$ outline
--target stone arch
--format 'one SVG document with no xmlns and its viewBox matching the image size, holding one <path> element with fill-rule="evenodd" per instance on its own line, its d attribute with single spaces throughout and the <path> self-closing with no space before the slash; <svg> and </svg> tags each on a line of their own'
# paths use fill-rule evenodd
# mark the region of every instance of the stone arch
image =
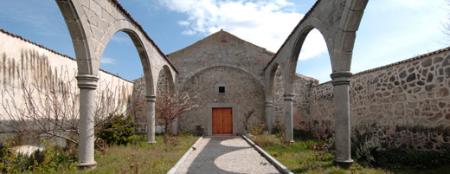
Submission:
<svg viewBox="0 0 450 174">
<path fill-rule="evenodd" d="M 276 72 L 280 70 L 281 68 L 279 67 L 281 67 L 278 63 L 274 63 L 267 72 L 266 88 L 265 92 L 266 90 L 265 98 L 266 96 L 266 101 L 269 100 L 271 100 L 273 98 L 273 94 L 275 79 Z"/>
<path fill-rule="evenodd" d="M 316 29 L 321 34 L 324 39 L 326 38 L 322 31 L 314 25 L 309 25 L 304 27 L 301 33 L 297 39 L 295 43 L 295 45 L 291 51 L 287 66 L 286 65 L 287 69 L 282 73 L 286 73 L 283 76 L 283 84 L 285 89 L 286 94 L 294 94 L 293 89 L 293 84 L 296 73 L 297 65 L 302 62 L 299 62 L 299 57 L 301 53 L 306 38 L 312 30 Z M 326 39 L 325 41 L 328 53 L 330 51 L 329 47 L 330 43 Z M 330 57 L 330 61 L 332 59 L 331 55 Z"/>
<path fill-rule="evenodd" d="M 216 68 L 221 67 L 234 69 L 244 73 L 252 77 L 253 80 L 262 88 L 263 88 L 263 84 L 262 83 L 255 75 L 244 69 L 236 66 L 230 65 L 220 64 L 216 64 L 218 65 L 214 65 L 199 69 L 198 70 L 191 73 L 190 74 L 182 83 L 181 88 L 182 90 L 185 86 L 185 83 L 189 81 L 198 74 L 199 74 L 205 71 Z"/>
<path fill-rule="evenodd" d="M 130 36 L 138 51 L 143 67 L 146 86 L 146 94 L 148 122 L 148 135 L 149 143 L 155 143 L 154 134 L 155 82 L 155 74 L 151 74 L 166 64 L 174 76 L 177 71 L 168 59 L 146 33 L 143 29 L 119 3 L 118 1 L 104 0 L 89 1 L 61 0 L 56 0 L 60 10 L 63 15 L 70 32 L 76 55 L 78 70 L 77 80 L 80 91 L 80 121 L 79 126 L 80 132 L 79 155 L 79 168 L 91 168 L 97 166 L 94 157 L 94 129 L 95 91 L 97 87 L 98 76 L 98 72 L 100 68 L 100 58 L 107 43 L 116 32 L 123 31 Z"/>
<path fill-rule="evenodd" d="M 160 70 L 158 74 L 157 85 L 157 90 L 159 89 L 159 85 L 162 85 L 158 82 L 161 82 L 163 80 L 167 82 L 167 88 L 168 92 L 172 93 L 176 92 L 175 89 L 176 89 L 175 84 L 174 78 L 172 73 L 167 65 L 164 65 L 162 69 Z M 164 78 L 166 79 L 161 79 Z"/>
<path fill-rule="evenodd" d="M 155 90 L 154 76 L 152 72 L 150 58 L 146 48 L 140 35 L 136 30 L 128 28 L 116 28 L 116 30 L 108 30 L 110 31 L 107 37 L 106 36 L 102 42 L 103 43 L 104 43 L 102 47 L 97 48 L 101 50 L 95 51 L 99 53 L 98 57 L 101 59 L 101 55 L 103 55 L 103 53 L 107 45 L 111 40 L 114 35 L 119 32 L 123 32 L 127 34 L 131 39 L 138 53 L 141 63 L 143 70 L 143 77 L 145 84 L 146 97 L 147 96 L 154 96 L 155 94 L 156 88 Z"/>
<path fill-rule="evenodd" d="M 90 33 L 86 32 L 83 23 L 87 23 L 87 20 L 85 16 L 79 14 L 78 11 L 82 9 L 77 9 L 77 7 L 72 1 L 60 0 L 56 0 L 58 6 L 63 16 L 70 33 L 74 47 L 74 51 L 75 51 L 78 70 L 78 74 L 95 74 L 95 72 L 92 67 L 93 67 L 92 62 L 90 58 L 92 55 L 88 40 Z"/>
<path fill-rule="evenodd" d="M 350 68 L 354 44 L 358 27 L 368 0 L 338 0 L 332 1 L 318 0 L 306 15 L 302 19 L 294 29 L 272 59 L 263 70 L 266 71 L 272 71 L 267 68 L 277 63 L 284 65 L 283 72 L 283 78 L 285 90 L 284 100 L 285 104 L 284 110 L 287 121 L 285 122 L 286 132 L 286 141 L 293 141 L 293 101 L 294 97 L 293 90 L 293 79 L 295 72 L 300 51 L 307 34 L 314 28 L 318 29 L 324 38 L 329 52 L 332 71 L 331 77 L 333 81 L 336 110 L 336 155 L 335 160 L 338 164 L 347 165 L 352 163 L 350 143 L 350 123 L 349 80 L 351 76 Z M 265 79 L 266 81 L 271 79 Z"/>
<path fill-rule="evenodd" d="M 161 100 L 167 99 L 169 98 L 176 97 L 176 92 L 174 80 L 171 72 L 168 66 L 165 65 L 159 72 L 158 75 L 156 87 L 155 100 L 156 106 L 155 117 L 157 118 L 161 118 L 158 116 L 160 116 L 157 108 L 161 106 L 157 104 L 160 104 Z M 178 130 L 178 119 L 176 119 L 169 123 L 169 129 L 168 129 L 173 135 L 177 134 Z M 164 123 L 160 119 L 156 119 L 156 125 L 164 125 Z"/>
<path fill-rule="evenodd" d="M 265 114 L 264 112 L 267 127 L 267 131 L 270 133 L 272 131 L 275 114 L 275 108 L 274 101 L 276 97 L 275 92 L 275 85 L 277 80 L 276 77 L 277 72 L 279 73 L 282 68 L 278 63 L 275 63 L 269 67 L 265 74 L 266 81 L 265 88 Z"/>
</svg>

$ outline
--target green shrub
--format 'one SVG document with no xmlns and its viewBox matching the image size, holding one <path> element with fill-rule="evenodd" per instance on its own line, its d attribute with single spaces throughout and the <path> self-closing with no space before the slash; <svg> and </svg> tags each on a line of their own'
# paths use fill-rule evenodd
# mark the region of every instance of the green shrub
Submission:
<svg viewBox="0 0 450 174">
<path fill-rule="evenodd" d="M 365 165 L 369 165 L 372 166 L 375 164 L 376 160 L 374 156 L 375 152 L 381 150 L 382 146 L 380 141 L 376 133 L 376 129 L 370 129 L 366 132 L 363 132 L 357 129 L 355 129 L 352 135 L 351 142 L 352 140 L 352 155 L 354 159 Z"/>
<path fill-rule="evenodd" d="M 248 133 L 252 134 L 253 135 L 259 135 L 263 134 L 264 131 L 266 127 L 264 123 L 260 123 L 262 124 L 255 124 L 251 126 L 250 127 L 248 131 Z"/>
<path fill-rule="evenodd" d="M 262 147 L 274 146 L 272 145 L 276 144 L 281 144 L 280 140 L 278 138 L 274 138 L 273 139 L 274 135 L 260 135 L 256 136 L 253 136 L 252 138 L 256 144 Z"/>
<path fill-rule="evenodd" d="M 0 173 L 29 173 L 27 172 L 36 173 L 51 173 L 51 171 L 61 170 L 66 171 L 76 171 L 76 159 L 74 154 L 71 154 L 66 150 L 62 148 L 54 146 L 46 145 L 43 151 L 36 151 L 30 156 L 19 154 L 14 153 L 12 149 L 3 143 L 4 144 L 0 144 Z"/>
<path fill-rule="evenodd" d="M 391 168 L 399 168 L 406 167 L 416 169 L 430 169 L 450 164 L 450 152 L 448 151 L 443 152 L 433 151 L 420 151 L 411 149 L 403 148 L 394 148 L 390 149 L 375 151 L 374 150 L 373 155 L 375 160 L 372 164 L 376 166 L 381 166 Z"/>
<path fill-rule="evenodd" d="M 111 145 L 115 144 L 118 145 L 125 145 L 134 142 L 138 139 L 138 136 L 134 134 L 134 124 L 132 119 L 130 116 L 116 115 L 112 115 L 107 120 L 100 129 L 97 134 L 97 137 L 105 141 L 106 141 L 107 144 Z"/>
<path fill-rule="evenodd" d="M 364 131 L 357 129 L 354 130 L 352 136 L 352 155 L 355 160 L 364 165 L 395 169 L 398 168 L 425 169 L 429 169 L 450 164 L 450 147 L 443 147 L 444 151 L 421 150 L 405 147 L 394 147 L 387 145 L 393 143 L 385 141 L 394 141 L 392 140 L 386 140 L 386 138 L 380 137 L 380 131 L 383 131 L 383 128 L 373 123 L 369 128 L 363 129 Z"/>
<path fill-rule="evenodd" d="M 294 129 L 294 139 L 297 140 L 313 140 L 317 139 L 316 136 L 315 138 L 311 131 L 308 131 L 300 129 Z"/>
</svg>

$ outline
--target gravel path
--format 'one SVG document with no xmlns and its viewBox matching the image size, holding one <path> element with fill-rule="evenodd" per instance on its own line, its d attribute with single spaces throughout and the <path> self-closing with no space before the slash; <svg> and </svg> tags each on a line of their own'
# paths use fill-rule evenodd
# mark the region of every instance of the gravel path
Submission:
<svg viewBox="0 0 450 174">
<path fill-rule="evenodd" d="M 274 166 L 273 166 L 244 140 L 240 137 L 205 137 L 196 145 L 195 149 L 179 167 L 176 173 L 181 174 L 239 174 L 243 173 L 254 174 L 268 174 L 279 173 Z"/>
</svg>

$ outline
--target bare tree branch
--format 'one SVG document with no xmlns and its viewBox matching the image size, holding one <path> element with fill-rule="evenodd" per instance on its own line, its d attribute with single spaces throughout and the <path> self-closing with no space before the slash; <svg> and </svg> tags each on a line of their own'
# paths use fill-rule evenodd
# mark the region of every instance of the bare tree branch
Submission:
<svg viewBox="0 0 450 174">
<path fill-rule="evenodd" d="M 79 91 L 76 84 L 75 75 L 64 71 L 59 77 L 50 73 L 42 80 L 30 79 L 30 77 L 20 76 L 20 82 L 16 85 L 13 83 L 5 87 L 1 94 L 1 107 L 8 121 L 7 125 L 9 129 L 18 134 L 26 134 L 30 132 L 40 135 L 46 135 L 50 138 L 61 138 L 71 143 L 78 144 L 79 96 Z M 95 130 L 98 130 L 107 120 L 111 118 L 110 115 L 126 112 L 127 102 L 126 95 L 121 95 L 125 92 L 120 85 L 113 85 L 107 80 L 98 82 L 104 84 L 98 85 L 102 88 L 97 89 L 97 95 L 95 115 Z M 51 70 L 46 72 L 52 72 Z"/>
</svg>

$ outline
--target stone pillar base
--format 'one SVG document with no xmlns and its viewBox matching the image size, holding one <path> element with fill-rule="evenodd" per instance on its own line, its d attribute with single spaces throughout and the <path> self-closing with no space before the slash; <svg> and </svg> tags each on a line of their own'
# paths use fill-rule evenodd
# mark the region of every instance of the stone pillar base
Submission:
<svg viewBox="0 0 450 174">
<path fill-rule="evenodd" d="M 91 170 L 96 168 L 97 163 L 94 161 L 95 162 L 85 163 L 78 163 L 77 168 L 80 170 Z"/>
<path fill-rule="evenodd" d="M 351 159 L 349 160 L 339 161 L 335 160 L 334 163 L 336 166 L 346 169 L 350 168 L 354 161 Z"/>
<path fill-rule="evenodd" d="M 147 144 L 156 144 L 156 141 L 148 141 Z"/>
<path fill-rule="evenodd" d="M 294 94 L 284 94 L 285 110 L 285 116 L 284 120 L 285 124 L 284 123 L 285 129 L 285 142 L 294 142 L 294 135 L 293 128 L 294 130 L 293 121 L 293 112 L 294 114 L 293 108 Z"/>
</svg>

